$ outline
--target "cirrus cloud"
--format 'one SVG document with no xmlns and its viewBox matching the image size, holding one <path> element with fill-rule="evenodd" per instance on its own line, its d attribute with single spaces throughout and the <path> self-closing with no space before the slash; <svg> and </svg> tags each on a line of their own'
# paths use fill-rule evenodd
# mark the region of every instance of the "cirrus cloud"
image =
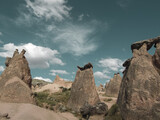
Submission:
<svg viewBox="0 0 160 120">
<path fill-rule="evenodd" d="M 69 12 L 72 8 L 67 6 L 66 3 L 68 2 L 65 0 L 25 0 L 27 4 L 26 6 L 32 14 L 33 14 L 37 17 L 41 18 L 45 18 L 47 20 L 53 18 L 55 20 L 60 21 L 64 19 L 64 17 L 69 17 L 69 15 L 70 17 Z"/>
</svg>

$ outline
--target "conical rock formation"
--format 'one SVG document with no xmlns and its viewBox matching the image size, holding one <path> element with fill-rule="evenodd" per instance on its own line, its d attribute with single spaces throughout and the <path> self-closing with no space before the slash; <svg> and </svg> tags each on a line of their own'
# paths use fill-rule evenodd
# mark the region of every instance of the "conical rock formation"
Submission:
<svg viewBox="0 0 160 120">
<path fill-rule="evenodd" d="M 77 112 L 79 112 L 79 110 L 86 102 L 91 105 L 95 105 L 96 103 L 100 101 L 98 94 L 96 90 L 95 81 L 94 79 L 92 67 L 81 71 L 79 68 L 78 71 L 77 71 L 75 79 L 72 85 L 71 91 L 71 95 L 67 106 L 73 110 Z"/>
<path fill-rule="evenodd" d="M 106 84 L 105 88 L 105 92 L 107 96 L 118 97 L 120 86 L 122 78 L 121 77 L 119 73 L 113 75 L 115 76 L 109 81 L 110 82 Z"/>
<path fill-rule="evenodd" d="M 21 50 L 23 51 L 19 54 L 17 49 L 14 53 L 12 58 L 7 57 L 5 64 L 6 64 L 6 68 L 3 72 L 0 77 L 0 101 L 9 102 L 26 103 L 33 103 L 33 99 L 31 96 L 31 92 L 32 94 L 30 87 L 31 87 L 32 77 L 31 79 L 30 69 L 27 61 L 24 55 L 25 54 L 25 50 Z"/>
<path fill-rule="evenodd" d="M 123 65 L 127 68 L 124 72 L 124 76 L 123 77 L 121 86 L 117 102 L 120 108 L 122 116 L 124 120 L 159 120 L 160 118 L 159 110 L 160 108 L 160 65 L 159 67 L 160 59 L 160 54 L 159 56 L 160 50 L 160 37 L 152 39 L 138 42 L 134 43 L 131 47 L 133 52 L 133 56 L 127 63 L 129 64 L 125 64 Z M 147 52 L 155 43 L 156 49 L 155 54 L 152 56 Z"/>
</svg>

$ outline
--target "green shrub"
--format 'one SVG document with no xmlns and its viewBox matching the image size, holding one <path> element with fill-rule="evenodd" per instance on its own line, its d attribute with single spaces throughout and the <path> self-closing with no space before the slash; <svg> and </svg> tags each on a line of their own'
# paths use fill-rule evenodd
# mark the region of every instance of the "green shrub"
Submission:
<svg viewBox="0 0 160 120">
<path fill-rule="evenodd" d="M 103 100 L 106 102 L 112 101 L 112 99 L 110 98 L 107 99 L 107 98 Z"/>
<path fill-rule="evenodd" d="M 122 120 L 121 114 L 119 108 L 117 104 L 113 104 L 115 105 L 111 105 L 113 106 L 110 108 L 106 117 L 105 120 Z"/>
<path fill-rule="evenodd" d="M 70 93 L 70 91 L 68 90 L 63 91 L 65 92 L 58 92 L 50 94 L 49 91 L 37 92 L 39 93 L 34 93 L 36 104 L 41 107 L 45 107 L 46 109 L 46 107 L 50 109 L 53 109 L 53 106 L 57 106 L 55 105 L 62 103 L 60 104 L 66 105 L 69 99 Z"/>
</svg>

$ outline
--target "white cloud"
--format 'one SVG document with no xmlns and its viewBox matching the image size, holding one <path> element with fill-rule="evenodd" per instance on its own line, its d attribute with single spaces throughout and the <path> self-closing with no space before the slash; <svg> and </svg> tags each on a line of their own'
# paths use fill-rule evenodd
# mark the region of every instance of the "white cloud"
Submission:
<svg viewBox="0 0 160 120">
<path fill-rule="evenodd" d="M 4 67 L 2 66 L 0 66 L 0 72 L 4 71 Z"/>
<path fill-rule="evenodd" d="M 48 78 L 39 77 L 35 77 L 32 79 L 37 79 L 42 80 L 48 82 L 52 82 L 52 80 Z"/>
<path fill-rule="evenodd" d="M 69 12 L 72 8 L 67 6 L 67 4 L 66 6 L 67 0 L 25 0 L 27 4 L 26 6 L 32 14 L 33 14 L 37 17 L 41 18 L 45 18 L 47 20 L 53 18 L 55 20 L 60 21 L 64 19 L 64 17 L 68 17 L 70 16 Z"/>
<path fill-rule="evenodd" d="M 19 49 L 20 53 L 22 49 L 25 49 L 26 50 L 26 54 L 25 55 L 27 59 L 29 62 L 30 67 L 33 68 L 47 68 L 52 64 L 64 65 L 65 63 L 64 64 L 60 58 L 60 55 L 58 51 L 57 50 L 53 50 L 49 48 L 40 46 L 37 46 L 31 43 L 18 45 L 19 46 L 14 45 L 14 43 L 10 43 L 3 45 L 3 48 L 0 48 L 5 52 L 0 52 L 0 56 L 3 57 L 7 57 L 7 56 L 11 57 L 12 56 L 14 51 L 16 50 L 14 49 Z"/>
<path fill-rule="evenodd" d="M 107 59 L 102 59 L 98 62 L 100 67 L 106 68 L 109 72 L 109 70 L 115 71 L 118 71 L 124 67 L 122 67 L 123 61 L 117 58 L 105 58 Z"/>
<path fill-rule="evenodd" d="M 4 33 L 0 32 L 0 36 L 4 35 L 2 34 Z"/>
<path fill-rule="evenodd" d="M 94 29 L 92 27 L 81 25 L 68 24 L 65 26 L 63 26 L 63 28 L 58 30 L 56 34 L 56 36 L 53 40 L 54 42 L 59 44 L 60 51 L 63 53 L 70 53 L 74 55 L 75 56 L 80 56 L 85 55 L 91 52 L 96 50 L 98 45 L 97 45 L 92 37 L 91 37 L 94 32 Z"/>
<path fill-rule="evenodd" d="M 59 74 L 65 75 L 63 74 L 70 74 L 66 71 L 64 70 L 51 70 L 50 72 L 52 72 L 49 74 L 55 76 Z"/>
<path fill-rule="evenodd" d="M 84 14 L 82 14 L 78 16 L 78 21 L 82 21 L 84 16 Z"/>
<path fill-rule="evenodd" d="M 96 78 L 105 79 L 109 79 L 110 77 L 105 74 L 105 73 L 98 71 L 94 73 L 94 75 Z"/>
</svg>

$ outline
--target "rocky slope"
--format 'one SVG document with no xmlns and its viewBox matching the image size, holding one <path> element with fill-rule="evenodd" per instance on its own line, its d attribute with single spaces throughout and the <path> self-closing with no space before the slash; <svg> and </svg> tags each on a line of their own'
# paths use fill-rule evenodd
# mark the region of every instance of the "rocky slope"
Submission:
<svg viewBox="0 0 160 120">
<path fill-rule="evenodd" d="M 160 68 L 159 63 L 160 57 L 159 52 L 160 54 L 160 37 L 156 38 L 142 41 L 132 44 L 131 48 L 133 53 L 133 57 L 125 62 L 124 65 L 127 68 L 124 72 L 124 74 L 117 102 L 118 106 L 119 105 L 122 116 L 124 120 L 159 120 L 160 118 L 159 110 L 160 106 Z M 156 49 L 155 53 L 152 57 L 147 51 L 148 50 L 153 46 L 151 45 L 155 45 Z"/>
</svg>

